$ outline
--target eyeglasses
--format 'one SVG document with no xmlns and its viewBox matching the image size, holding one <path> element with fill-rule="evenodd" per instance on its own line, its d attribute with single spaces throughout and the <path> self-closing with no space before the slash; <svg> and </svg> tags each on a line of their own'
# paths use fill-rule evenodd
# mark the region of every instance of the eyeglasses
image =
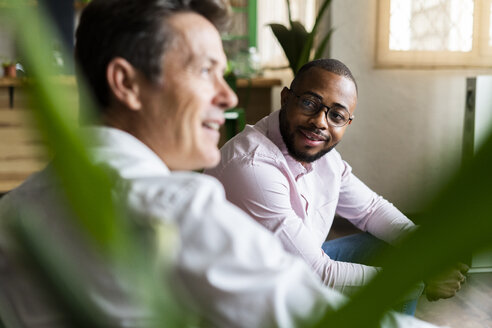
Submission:
<svg viewBox="0 0 492 328">
<path fill-rule="evenodd" d="M 327 121 L 331 125 L 336 127 L 340 127 L 344 126 L 348 123 L 353 120 L 349 112 L 346 108 L 334 106 L 330 108 L 322 103 L 320 99 L 312 95 L 308 94 L 304 94 L 300 96 L 296 94 L 290 89 L 288 89 L 292 94 L 298 98 L 298 106 L 302 109 L 304 114 L 310 116 L 315 116 L 322 110 L 324 111 Z"/>
</svg>

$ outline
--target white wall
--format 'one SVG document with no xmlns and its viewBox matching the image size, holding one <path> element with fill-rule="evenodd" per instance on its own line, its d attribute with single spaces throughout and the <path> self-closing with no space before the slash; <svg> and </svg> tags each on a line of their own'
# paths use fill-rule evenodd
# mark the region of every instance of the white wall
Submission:
<svg viewBox="0 0 492 328">
<path fill-rule="evenodd" d="M 5 18 L 0 15 L 0 65 L 2 60 L 11 60 L 15 59 L 15 51 L 13 41 L 11 36 L 12 32 L 10 26 L 8 22 Z M 3 72 L 0 71 L 0 77 L 2 76 Z"/>
<path fill-rule="evenodd" d="M 426 199 L 425 195 L 434 189 L 440 178 L 449 174 L 450 169 L 460 164 L 465 95 L 466 77 L 476 73 L 468 71 L 373 69 L 374 59 L 376 20 L 376 0 L 333 0 L 331 7 L 332 24 L 336 29 L 331 41 L 331 57 L 342 60 L 352 71 L 359 85 L 359 99 L 354 121 L 347 131 L 342 142 L 337 148 L 353 168 L 355 173 L 368 185 L 393 203 L 402 210 L 411 213 L 417 212 L 421 206 L 420 199 Z"/>
</svg>

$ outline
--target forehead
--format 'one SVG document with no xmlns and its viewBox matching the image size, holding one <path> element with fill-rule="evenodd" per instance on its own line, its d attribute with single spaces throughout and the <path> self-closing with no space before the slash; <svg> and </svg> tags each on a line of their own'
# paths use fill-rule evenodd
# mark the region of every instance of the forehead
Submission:
<svg viewBox="0 0 492 328">
<path fill-rule="evenodd" d="M 207 19 L 200 15 L 190 12 L 184 12 L 173 15 L 168 21 L 167 25 L 172 28 L 172 33 L 175 33 L 172 43 L 166 52 L 165 57 L 172 57 L 172 61 L 189 62 L 198 60 L 209 59 L 221 64 L 225 65 L 226 61 L 225 55 L 222 46 L 222 42 L 218 31 Z"/>
<path fill-rule="evenodd" d="M 318 67 L 312 67 L 304 72 L 300 77 L 296 84 L 296 92 L 305 92 L 309 91 L 317 93 L 322 92 L 322 93 L 333 92 L 344 92 L 352 95 L 357 98 L 355 85 L 353 81 L 347 77 L 340 75 L 334 73 Z"/>
</svg>

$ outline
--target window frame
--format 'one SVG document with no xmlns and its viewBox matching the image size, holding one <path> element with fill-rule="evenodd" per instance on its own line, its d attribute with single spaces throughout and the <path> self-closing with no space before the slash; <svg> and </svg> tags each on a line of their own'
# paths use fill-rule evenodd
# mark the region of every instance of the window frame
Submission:
<svg viewBox="0 0 492 328">
<path fill-rule="evenodd" d="M 375 68 L 450 68 L 457 69 L 461 68 L 465 69 L 474 68 L 492 68 L 492 47 L 489 43 L 489 31 L 491 22 L 490 20 L 492 0 L 474 0 L 473 34 L 472 47 L 471 52 L 437 51 L 398 51 L 389 49 L 390 25 L 390 5 L 391 0 L 377 0 L 377 22 L 375 60 Z"/>
</svg>

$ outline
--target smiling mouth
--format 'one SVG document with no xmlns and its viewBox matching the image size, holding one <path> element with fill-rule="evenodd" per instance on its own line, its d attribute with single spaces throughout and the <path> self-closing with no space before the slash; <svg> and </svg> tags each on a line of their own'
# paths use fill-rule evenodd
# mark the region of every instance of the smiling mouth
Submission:
<svg viewBox="0 0 492 328">
<path fill-rule="evenodd" d="M 300 132 L 308 139 L 314 141 L 320 141 L 325 142 L 329 140 L 329 137 L 321 135 L 311 131 L 301 129 Z"/>
<path fill-rule="evenodd" d="M 218 131 L 220 127 L 220 124 L 216 122 L 203 122 L 202 125 L 203 126 L 206 128 L 213 130 Z"/>
</svg>

